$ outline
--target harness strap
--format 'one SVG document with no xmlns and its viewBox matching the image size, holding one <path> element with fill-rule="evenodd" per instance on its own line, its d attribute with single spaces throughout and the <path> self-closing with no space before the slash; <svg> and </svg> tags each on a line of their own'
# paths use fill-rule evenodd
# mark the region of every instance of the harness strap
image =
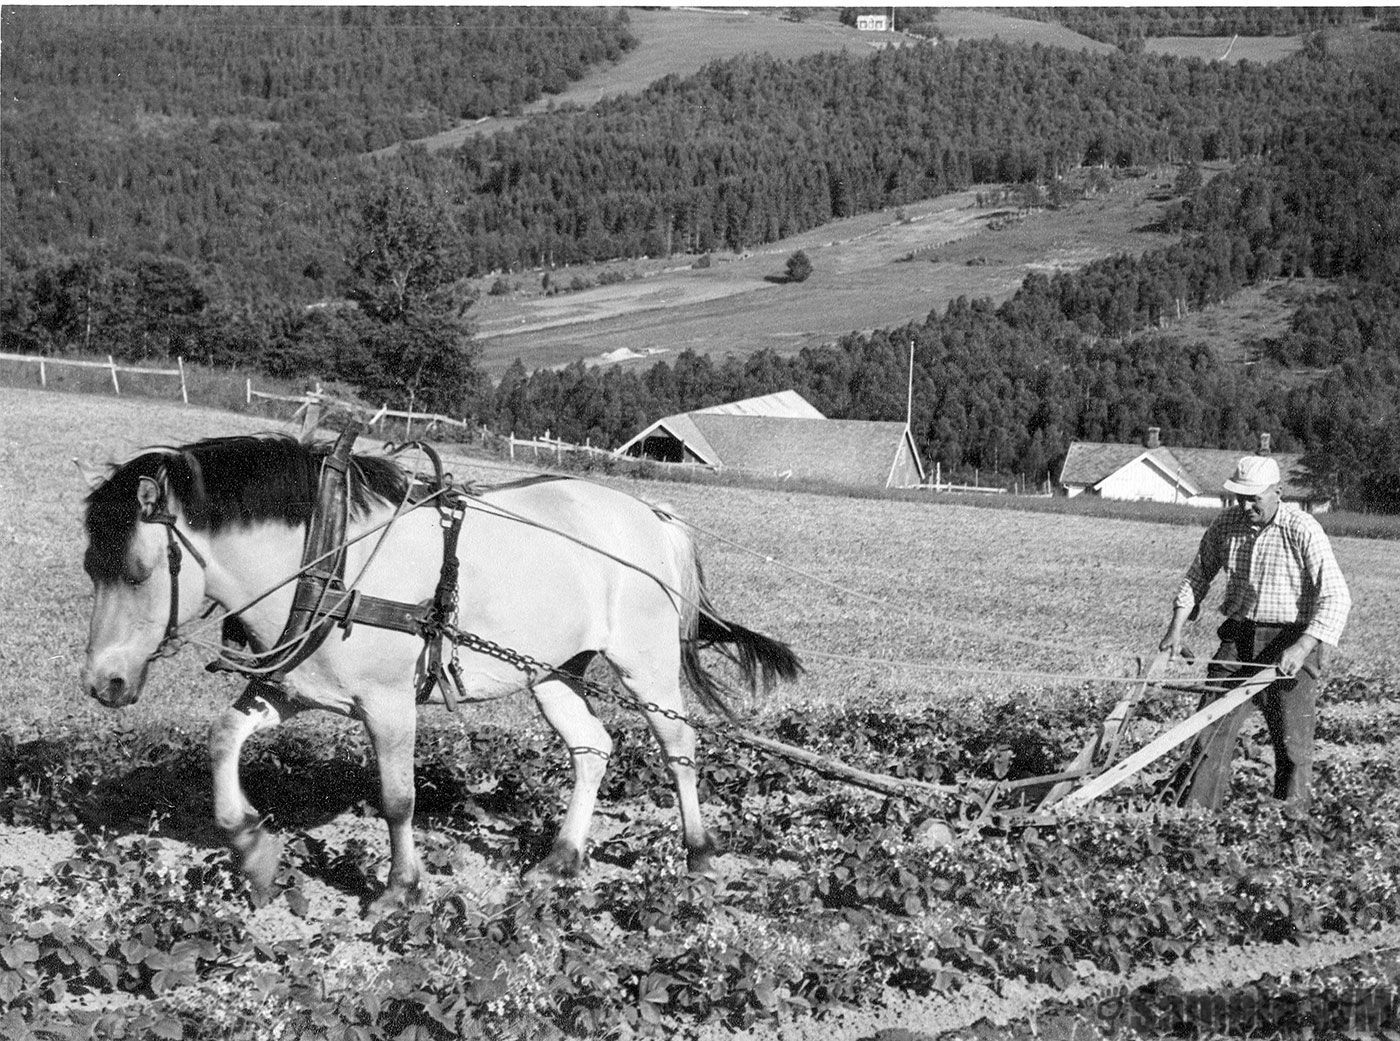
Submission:
<svg viewBox="0 0 1400 1041">
<path fill-rule="evenodd" d="M 277 657 L 257 653 L 256 667 L 262 682 L 276 684 L 319 649 L 336 624 L 348 637 L 356 623 L 411 634 L 425 640 L 424 672 L 417 691 L 418 702 L 426 701 L 435 685 L 441 688 L 447 709 L 455 711 L 458 699 L 467 700 L 455 645 L 450 663 L 444 668 L 442 644 L 455 630 L 458 590 L 457 546 L 466 508 L 466 493 L 452 486 L 435 449 L 423 441 L 388 447 L 390 456 L 411 447 L 421 449 L 433 465 L 434 477 L 427 491 L 433 495 L 449 488 L 448 494 L 439 497 L 438 508 L 443 534 L 443 560 L 434 597 L 414 605 L 345 589 L 344 581 L 349 471 L 353 443 L 361 428 L 354 422 L 342 434 L 323 463 L 317 504 L 310 522 L 302 557 L 302 572 L 295 589 L 287 623 L 275 646 L 288 648 Z M 249 673 L 239 665 L 216 660 L 207 669 Z M 235 626 L 225 625 L 225 638 L 248 635 L 235 621 Z"/>
<path fill-rule="evenodd" d="M 203 569 L 208 567 L 203 556 L 183 532 L 178 529 L 175 516 L 169 511 L 164 492 L 165 474 L 161 473 L 158 483 L 161 489 L 161 496 L 156 508 L 142 519 L 149 523 L 159 524 L 165 527 L 167 532 L 167 561 L 170 580 L 170 599 L 166 625 L 162 639 L 150 660 L 172 655 L 178 650 L 180 585 L 179 578 L 182 568 L 183 546 Z"/>
<path fill-rule="evenodd" d="M 443 535 L 443 557 L 439 579 L 428 616 L 424 621 L 422 632 L 426 643 L 426 665 L 418 692 L 418 702 L 426 702 L 435 684 L 442 690 L 445 704 L 449 711 L 456 711 L 456 694 L 466 698 L 454 645 L 450 678 L 442 663 L 442 646 L 447 627 L 455 623 L 457 610 L 459 562 L 457 556 L 457 545 L 465 513 L 465 507 L 461 495 L 456 495 L 438 507 Z M 440 462 L 437 469 L 441 475 Z"/>
</svg>

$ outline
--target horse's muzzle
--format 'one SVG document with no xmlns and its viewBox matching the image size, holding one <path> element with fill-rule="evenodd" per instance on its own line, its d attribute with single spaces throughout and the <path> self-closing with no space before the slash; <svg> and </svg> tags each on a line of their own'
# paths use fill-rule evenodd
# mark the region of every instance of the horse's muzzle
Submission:
<svg viewBox="0 0 1400 1041">
<path fill-rule="evenodd" d="M 108 708 L 121 708 L 135 703 L 139 698 L 144 678 L 144 668 L 133 683 L 122 675 L 102 674 L 84 669 L 82 681 L 88 695 Z"/>
</svg>

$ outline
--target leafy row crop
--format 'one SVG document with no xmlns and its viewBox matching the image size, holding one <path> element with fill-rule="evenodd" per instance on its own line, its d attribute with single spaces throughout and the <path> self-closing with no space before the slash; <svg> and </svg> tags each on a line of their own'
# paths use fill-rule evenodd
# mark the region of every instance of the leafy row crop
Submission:
<svg viewBox="0 0 1400 1041">
<path fill-rule="evenodd" d="M 680 1036 L 707 1022 L 738 1027 L 880 1001 L 889 987 L 920 995 L 1018 979 L 1065 987 L 1096 971 L 1162 964 L 1243 942 L 1280 943 L 1400 921 L 1400 770 L 1387 760 L 1321 764 L 1312 816 L 1295 816 L 1262 796 L 1258 760 L 1247 757 L 1228 811 L 1213 817 L 1155 807 L 1138 794 L 1115 809 L 934 850 L 919 839 L 930 808 L 852 792 L 753 751 L 709 747 L 701 771 L 709 821 L 732 851 L 723 882 L 687 876 L 673 827 L 667 773 L 643 728 L 625 720 L 602 798 L 624 825 L 591 851 L 601 869 L 579 882 L 548 884 L 518 878 L 548 848 L 568 771 L 559 750 L 541 734 L 430 729 L 419 738 L 420 830 L 435 885 L 425 904 L 366 923 L 348 912 L 308 919 L 312 878 L 369 901 L 378 851 L 360 839 L 313 839 L 304 829 L 373 798 L 373 774 L 358 743 L 313 741 L 295 728 L 254 749 L 245 768 L 251 795 L 293 839 L 275 898 L 305 922 L 301 931 L 268 939 L 256 925 L 255 901 L 220 850 L 176 857 L 159 833 L 194 836 L 209 815 L 204 744 L 174 729 L 71 735 L 0 749 L 0 818 L 7 824 L 78 834 L 77 850 L 42 879 L 0 870 L 0 1033 L 7 1037 L 328 1038 L 559 1036 Z M 1099 707 L 1070 695 L 903 716 L 868 712 L 788 714 L 774 724 L 783 738 L 907 776 L 941 780 L 1039 773 L 1074 751 Z M 478 852 L 503 882 L 483 897 L 460 852 Z"/>
</svg>

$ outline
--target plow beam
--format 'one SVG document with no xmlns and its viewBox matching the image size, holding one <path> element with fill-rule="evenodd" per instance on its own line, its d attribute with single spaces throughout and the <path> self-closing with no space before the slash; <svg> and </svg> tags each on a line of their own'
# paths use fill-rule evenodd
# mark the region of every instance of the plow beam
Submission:
<svg viewBox="0 0 1400 1041">
<path fill-rule="evenodd" d="M 769 752 L 819 773 L 887 796 L 908 797 L 913 791 L 932 796 L 956 795 L 961 790 L 958 786 L 938 784 L 907 778 L 899 778 L 869 773 L 846 764 L 746 730 L 740 730 L 737 735 L 744 744 Z"/>
</svg>

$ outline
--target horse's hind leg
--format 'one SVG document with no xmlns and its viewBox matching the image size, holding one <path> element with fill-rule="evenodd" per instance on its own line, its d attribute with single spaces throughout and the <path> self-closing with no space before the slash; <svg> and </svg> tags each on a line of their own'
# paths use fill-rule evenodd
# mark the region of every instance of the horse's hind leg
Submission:
<svg viewBox="0 0 1400 1041">
<path fill-rule="evenodd" d="M 574 783 L 566 811 L 550 853 L 537 869 L 561 876 L 575 876 L 585 864 L 587 836 L 596 803 L 596 799 L 613 747 L 612 739 L 583 697 L 584 684 L 581 666 L 566 673 L 558 673 L 534 686 L 534 695 L 542 713 L 569 750 L 574 776 Z"/>
<path fill-rule="evenodd" d="M 299 711 L 273 688 L 254 681 L 233 705 L 224 711 L 211 728 L 210 742 L 215 820 L 238 859 L 240 866 L 256 890 L 265 894 L 271 887 L 280 858 L 281 841 L 266 832 L 256 811 L 248 801 L 241 786 L 239 767 L 242 747 L 252 734 L 279 724 Z"/>
<path fill-rule="evenodd" d="M 644 709 L 648 724 L 662 749 L 675 785 L 681 820 L 682 836 L 690 872 L 711 876 L 715 874 L 712 861 L 719 849 L 711 833 L 705 828 L 700 809 L 697 785 L 697 735 L 693 727 L 687 722 L 678 678 L 679 662 L 674 662 L 673 667 L 662 669 L 652 668 L 628 670 L 623 679 L 623 670 L 614 663 L 619 673 L 618 681 L 640 705 L 652 704 L 656 708 Z"/>
</svg>

